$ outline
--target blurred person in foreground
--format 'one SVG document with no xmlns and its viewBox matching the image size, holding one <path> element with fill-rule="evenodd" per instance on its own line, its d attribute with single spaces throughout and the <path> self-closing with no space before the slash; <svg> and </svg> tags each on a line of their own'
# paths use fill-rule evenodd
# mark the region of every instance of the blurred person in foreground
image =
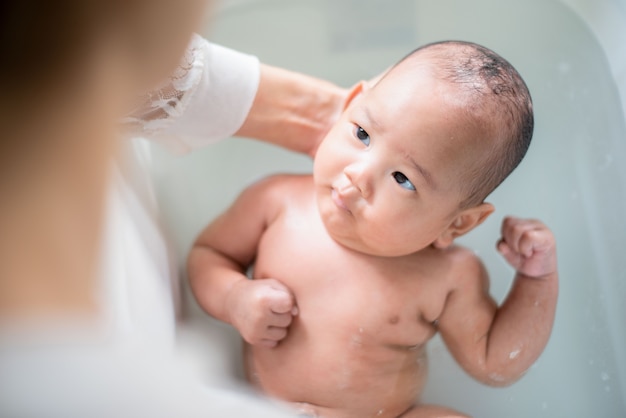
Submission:
<svg viewBox="0 0 626 418">
<path fill-rule="evenodd" d="M 105 1 L 61 0 L 54 2 L 23 0 L 0 3 L 1 92 L 0 107 L 0 372 L 0 416 L 94 417 L 103 416 L 281 416 L 270 407 L 236 394 L 204 389 L 197 378 L 183 373 L 171 356 L 176 327 L 174 263 L 167 258 L 167 242 L 160 233 L 143 166 L 138 164 L 138 144 L 128 140 L 128 127 L 182 152 L 234 134 L 253 137 L 311 154 L 339 113 L 345 91 L 331 84 L 260 64 L 252 57 L 213 45 L 191 33 L 198 27 L 206 4 L 201 0 L 109 0 Z M 134 347 L 166 347 L 160 353 L 127 348 L 131 339 Z M 120 118 L 126 116 L 121 130 Z"/>
</svg>

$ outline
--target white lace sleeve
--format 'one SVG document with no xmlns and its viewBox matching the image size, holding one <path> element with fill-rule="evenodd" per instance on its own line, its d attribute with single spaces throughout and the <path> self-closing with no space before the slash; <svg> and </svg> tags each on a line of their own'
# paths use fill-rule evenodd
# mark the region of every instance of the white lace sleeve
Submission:
<svg viewBox="0 0 626 418">
<path fill-rule="evenodd" d="M 206 61 L 202 46 L 204 40 L 199 35 L 194 35 L 179 66 L 166 83 L 156 90 L 144 96 L 130 117 L 125 118 L 123 122 L 131 127 L 135 133 L 141 136 L 149 136 L 170 126 L 176 118 L 182 114 L 195 87 L 199 84 Z"/>
<path fill-rule="evenodd" d="M 145 97 L 130 117 L 124 120 L 125 125 L 130 126 L 135 136 L 141 136 L 161 143 L 174 152 L 183 153 L 229 136 L 235 133 L 243 123 L 251 107 L 258 88 L 260 70 L 257 58 L 210 43 L 199 35 L 194 35 L 182 61 L 177 70 L 163 86 Z"/>
</svg>

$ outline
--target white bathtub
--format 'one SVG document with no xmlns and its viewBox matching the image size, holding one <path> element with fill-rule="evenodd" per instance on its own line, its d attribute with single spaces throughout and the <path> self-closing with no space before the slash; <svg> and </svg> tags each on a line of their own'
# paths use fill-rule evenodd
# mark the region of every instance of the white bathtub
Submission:
<svg viewBox="0 0 626 418">
<path fill-rule="evenodd" d="M 581 417 L 608 418 L 626 417 L 626 167 L 620 159 L 626 157 L 626 120 L 622 104 L 626 96 L 626 6 L 616 1 L 568 0 L 567 5 L 558 1 L 449 0 L 229 0 L 219 6 L 207 36 L 219 43 L 258 55 L 265 62 L 317 75 L 346 86 L 374 75 L 420 44 L 441 39 L 463 39 L 485 44 L 509 59 L 525 77 L 535 101 L 536 131 L 530 150 L 523 164 L 489 199 L 497 208 L 495 216 L 461 242 L 479 251 L 492 275 L 492 293 L 501 301 L 514 275 L 494 250 L 502 217 L 507 214 L 540 218 L 554 229 L 558 242 L 561 277 L 561 291 L 556 322 L 550 343 L 537 363 L 520 382 L 506 389 L 488 388 L 469 379 L 452 360 L 438 337 L 429 344 L 431 372 L 423 400 L 457 408 L 479 418 Z M 310 160 L 255 142 L 233 139 L 186 157 L 173 157 L 156 148 L 154 173 L 160 202 L 181 254 L 185 254 L 198 231 L 230 203 L 249 181 L 274 172 L 310 172 Z M 205 328 L 212 344 L 209 374 L 214 381 L 230 381 L 232 369 L 222 365 L 238 363 L 236 334 L 210 321 L 190 304 L 196 323 Z"/>
</svg>

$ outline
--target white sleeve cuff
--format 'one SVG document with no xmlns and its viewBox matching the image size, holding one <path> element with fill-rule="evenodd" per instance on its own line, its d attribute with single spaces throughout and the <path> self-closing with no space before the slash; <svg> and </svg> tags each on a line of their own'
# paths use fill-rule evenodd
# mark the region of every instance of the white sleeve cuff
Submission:
<svg viewBox="0 0 626 418">
<path fill-rule="evenodd" d="M 194 73 L 199 75 L 190 91 L 186 93 L 179 113 L 171 122 L 167 128 L 154 134 L 151 139 L 161 143 L 175 153 L 185 153 L 233 135 L 243 124 L 251 108 L 258 89 L 260 74 L 260 64 L 256 57 L 238 52 L 209 42 L 197 35 L 193 40 L 196 54 L 192 63 Z"/>
</svg>

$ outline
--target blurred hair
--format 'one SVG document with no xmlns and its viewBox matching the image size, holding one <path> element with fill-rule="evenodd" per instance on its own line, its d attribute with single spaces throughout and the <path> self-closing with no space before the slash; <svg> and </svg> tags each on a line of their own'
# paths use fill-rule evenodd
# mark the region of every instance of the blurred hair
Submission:
<svg viewBox="0 0 626 418">
<path fill-rule="evenodd" d="M 179 17 L 188 10 L 175 0 L 0 0 L 0 54 L 2 61 L 0 68 L 0 152 L 7 159 L 24 146 L 37 146 L 35 140 L 16 139 L 25 135 L 23 131 L 35 129 L 43 117 L 53 121 L 52 111 L 80 96 L 91 86 L 94 74 L 94 65 L 104 44 L 120 46 L 120 54 L 128 57 L 129 71 L 136 71 L 138 81 L 152 83 L 150 75 L 161 74 L 164 78 L 167 71 L 173 71 L 176 58 L 171 53 L 169 39 L 177 39 L 179 43 L 185 43 L 182 37 L 186 32 L 176 30 L 183 26 Z M 149 69 L 152 74 L 145 74 Z"/>
<path fill-rule="evenodd" d="M 499 185 L 504 181 L 523 159 L 529 147 L 533 135 L 534 119 L 531 95 L 522 77 L 510 63 L 491 50 L 475 43 L 459 41 L 443 41 L 422 46 L 403 58 L 396 66 L 405 61 L 417 59 L 425 53 L 434 69 L 435 76 L 459 87 L 465 98 L 464 112 L 469 121 L 482 129 L 486 143 L 484 157 L 473 166 L 467 177 L 468 181 L 465 187 L 466 198 L 461 203 L 462 207 L 478 206 Z"/>
<path fill-rule="evenodd" d="M 98 43 L 114 35 L 124 40 L 126 47 L 141 59 L 162 48 L 160 34 L 166 37 L 171 34 L 170 28 L 178 24 L 179 10 L 184 8 L 175 0 L 0 0 L 0 54 L 2 61 L 0 68 L 0 86 L 2 93 L 0 103 L 15 105 L 42 96 L 50 89 L 55 89 L 64 82 L 74 86 L 84 74 L 84 66 Z"/>
<path fill-rule="evenodd" d="M 107 1 L 83 0 L 0 0 L 0 54 L 3 63 L 0 67 L 0 84 L 2 88 L 2 102 L 20 102 L 46 89 L 60 79 L 73 72 L 82 56 L 88 51 L 107 16 L 106 9 L 110 9 L 115 0 L 107 6 Z"/>
</svg>

